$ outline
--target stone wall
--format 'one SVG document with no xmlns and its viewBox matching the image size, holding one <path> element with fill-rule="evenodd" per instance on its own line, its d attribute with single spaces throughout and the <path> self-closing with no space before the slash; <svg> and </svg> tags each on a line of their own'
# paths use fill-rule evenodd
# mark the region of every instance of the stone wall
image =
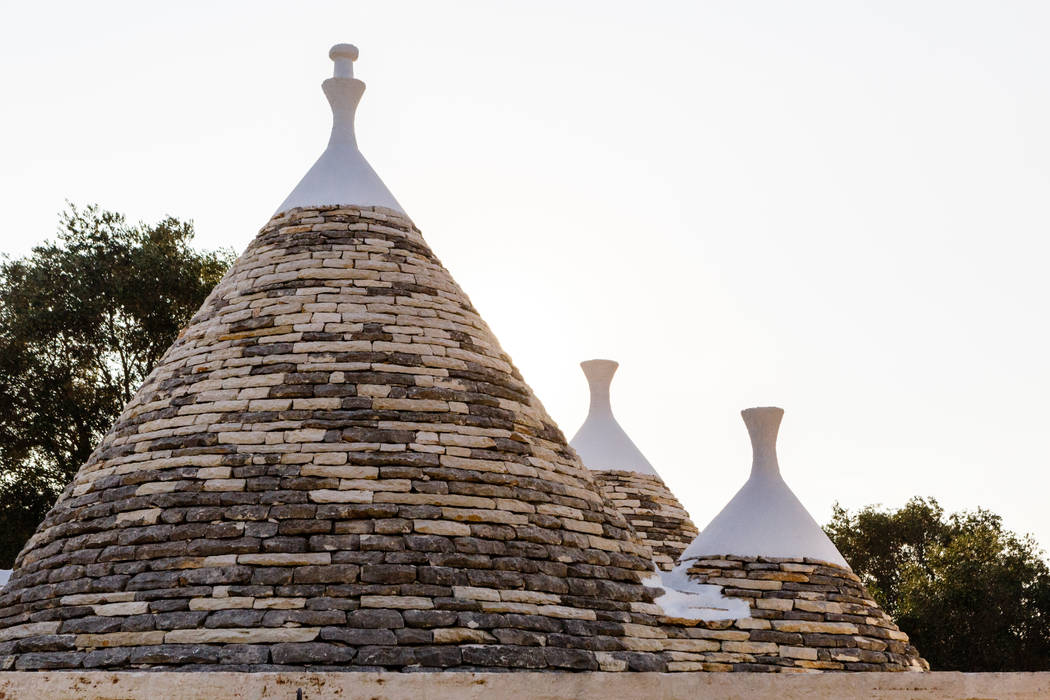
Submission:
<svg viewBox="0 0 1050 700">
<path fill-rule="evenodd" d="M 593 472 L 604 496 L 625 518 L 632 526 L 642 542 L 652 549 L 655 564 L 667 572 L 672 569 L 679 556 L 698 533 L 688 513 L 659 476 L 621 470 L 598 470 Z"/>
<path fill-rule="evenodd" d="M 885 673 L 773 675 L 769 674 L 547 673 L 483 674 L 475 673 L 410 674 L 350 673 L 207 673 L 9 672 L 0 674 L 0 699 L 99 700 L 294 700 L 301 689 L 303 700 L 399 700 L 421 698 L 429 700 L 589 700 L 611 698 L 645 698 L 649 700 L 841 700 L 845 698 L 873 698 L 881 700 L 972 700 L 979 698 L 1005 700 L 1044 700 L 1050 696 L 1050 673 L 936 673 L 914 674 Z"/>
</svg>

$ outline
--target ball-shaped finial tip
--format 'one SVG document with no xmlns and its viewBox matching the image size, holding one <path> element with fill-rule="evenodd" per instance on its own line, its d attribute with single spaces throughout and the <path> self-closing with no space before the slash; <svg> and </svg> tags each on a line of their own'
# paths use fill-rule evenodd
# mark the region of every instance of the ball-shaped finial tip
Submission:
<svg viewBox="0 0 1050 700">
<path fill-rule="evenodd" d="M 337 44 L 330 49 L 329 56 L 334 62 L 334 77 L 339 78 L 353 78 L 353 62 L 357 60 L 359 53 L 357 47 L 350 44 Z"/>
<path fill-rule="evenodd" d="M 359 51 L 357 47 L 351 44 L 336 44 L 330 49 L 329 56 L 333 61 L 341 58 L 356 61 L 359 55 Z"/>
</svg>

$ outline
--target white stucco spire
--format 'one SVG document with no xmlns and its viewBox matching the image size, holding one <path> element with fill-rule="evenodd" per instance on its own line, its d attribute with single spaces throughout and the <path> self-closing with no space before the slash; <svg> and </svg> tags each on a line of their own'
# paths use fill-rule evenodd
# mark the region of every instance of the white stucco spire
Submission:
<svg viewBox="0 0 1050 700">
<path fill-rule="evenodd" d="M 837 549 L 782 478 L 776 452 L 776 440 L 784 411 L 780 408 L 764 407 L 743 410 L 742 415 L 751 439 L 753 456 L 750 478 L 715 518 L 703 529 L 681 556 L 679 568 L 688 567 L 688 560 L 711 555 L 730 555 L 796 558 L 812 558 L 850 568 Z"/>
<path fill-rule="evenodd" d="M 336 44 L 328 54 L 335 64 L 333 77 L 324 81 L 322 87 L 333 111 L 333 126 L 327 148 L 278 209 L 277 213 L 300 207 L 332 205 L 383 206 L 405 214 L 403 209 L 358 149 L 354 123 L 356 110 L 366 85 L 353 77 L 353 63 L 358 57 L 358 48 L 349 44 Z"/>
<path fill-rule="evenodd" d="M 601 359 L 594 359 L 580 363 L 590 387 L 590 405 L 587 418 L 570 443 L 587 467 L 593 470 L 626 470 L 644 474 L 659 475 L 619 425 L 612 412 L 610 400 L 610 383 L 619 365 L 616 361 Z"/>
</svg>

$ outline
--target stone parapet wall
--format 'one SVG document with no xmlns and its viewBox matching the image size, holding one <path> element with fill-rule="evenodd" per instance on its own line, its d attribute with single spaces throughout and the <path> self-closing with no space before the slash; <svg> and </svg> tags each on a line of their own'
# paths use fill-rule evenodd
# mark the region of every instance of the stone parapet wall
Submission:
<svg viewBox="0 0 1050 700">
<path fill-rule="evenodd" d="M 924 671 L 930 668 L 889 616 L 873 601 L 858 577 L 852 572 L 832 564 L 806 559 L 774 559 L 718 556 L 694 560 L 688 571 L 693 582 L 720 586 L 723 596 L 747 600 L 751 617 L 734 620 L 703 622 L 672 621 L 663 627 L 650 648 L 664 652 L 670 671 L 691 671 L 803 672 L 808 671 Z"/>
<path fill-rule="evenodd" d="M 594 482 L 471 304 L 408 219 L 389 210 L 334 207 L 281 213 L 264 227 L 163 358 L 30 540 L 0 598 L 0 658 L 4 669 L 168 668 L 249 670 L 447 668 L 661 670 L 663 657 L 635 649 L 629 638 L 660 623 L 648 609 L 654 593 L 639 582 L 651 571 L 651 551 L 636 540 L 624 518 L 604 502 Z"/>
<path fill-rule="evenodd" d="M 632 526 L 642 542 L 652 549 L 655 563 L 665 572 L 673 568 L 677 559 L 698 533 L 688 513 L 659 476 L 623 470 L 595 470 L 593 474 L 605 497 L 625 518 Z"/>
<path fill-rule="evenodd" d="M 1050 696 L 1050 673 L 965 673 L 943 672 L 920 674 L 878 673 L 842 673 L 777 675 L 765 674 L 643 673 L 621 674 L 597 673 L 526 673 L 505 674 L 465 673 L 418 674 L 354 673 L 213 673 L 0 672 L 0 698 L 74 700 L 294 700 L 301 690 L 303 700 L 425 698 L 429 700 L 590 700 L 597 698 L 645 698 L 649 700 L 842 700 L 846 698 L 889 700 L 971 700 L 991 697 L 1000 700 L 1044 700 Z"/>
</svg>

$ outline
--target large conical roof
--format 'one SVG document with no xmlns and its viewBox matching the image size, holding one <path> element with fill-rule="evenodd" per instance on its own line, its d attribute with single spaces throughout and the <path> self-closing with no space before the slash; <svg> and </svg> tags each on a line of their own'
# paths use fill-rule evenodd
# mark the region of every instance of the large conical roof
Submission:
<svg viewBox="0 0 1050 700">
<path fill-rule="evenodd" d="M 651 570 L 649 549 L 637 542 L 623 518 L 605 504 L 592 479 L 471 304 L 356 150 L 331 148 L 244 252 L 156 367 L 19 555 L 11 580 L 0 596 L 0 655 L 5 669 L 139 668 L 480 668 L 663 669 L 662 657 L 649 653 L 654 591 L 639 583 Z M 336 47 L 337 76 L 325 83 L 326 95 L 361 95 L 347 65 L 357 51 Z M 357 99 L 332 99 L 338 131 Z"/>
</svg>

